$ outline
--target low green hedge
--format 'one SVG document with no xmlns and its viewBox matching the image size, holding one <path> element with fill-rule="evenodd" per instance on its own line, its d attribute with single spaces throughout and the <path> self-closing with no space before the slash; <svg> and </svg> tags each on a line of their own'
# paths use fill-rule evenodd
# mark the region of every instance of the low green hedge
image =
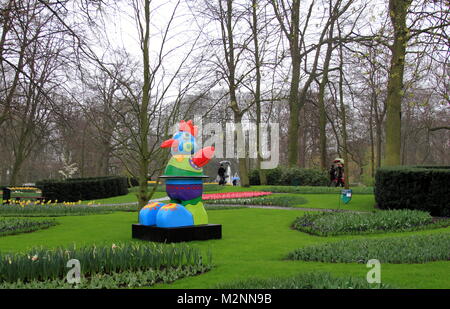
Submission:
<svg viewBox="0 0 450 309">
<path fill-rule="evenodd" d="M 362 289 L 381 288 L 383 289 L 392 288 L 388 285 L 383 283 L 379 284 L 369 284 L 365 278 L 343 277 L 337 277 L 325 272 L 313 272 L 309 273 L 303 273 L 293 277 L 286 278 L 254 279 L 250 279 L 242 281 L 238 281 L 227 283 L 218 284 L 215 288 L 218 289 Z"/>
<path fill-rule="evenodd" d="M 369 213 L 351 213 L 347 212 L 321 213 L 306 214 L 296 219 L 293 226 L 297 230 L 315 235 L 324 236 L 345 235 L 350 234 L 394 232 L 398 232 L 450 226 L 450 219 L 434 220 L 427 212 L 408 210 L 388 210 Z"/>
<path fill-rule="evenodd" d="M 107 274 L 120 273 L 126 271 L 145 271 L 151 269 L 176 268 L 191 265 L 208 265 L 211 261 L 211 256 L 203 258 L 198 248 L 189 247 L 183 244 L 171 245 L 157 244 L 149 242 L 142 242 L 138 243 L 121 243 L 104 245 L 80 247 L 72 246 L 67 248 L 59 247 L 55 249 L 36 248 L 24 253 L 6 254 L 0 253 L 0 282 L 15 282 L 19 281 L 27 283 L 34 280 L 43 281 L 57 279 L 64 279 L 68 270 L 66 264 L 71 259 L 76 259 L 80 262 L 81 274 L 85 277 L 90 277 L 96 274 Z"/>
<path fill-rule="evenodd" d="M 268 185 L 275 185 L 298 186 L 327 186 L 329 182 L 327 173 L 316 169 L 312 169 L 292 167 L 281 167 L 281 166 L 274 169 L 265 170 Z M 259 171 L 255 169 L 250 171 L 249 176 L 249 180 L 251 185 L 260 185 Z"/>
<path fill-rule="evenodd" d="M 311 246 L 298 249 L 288 254 L 288 259 L 293 260 L 312 261 L 330 263 L 366 263 L 372 259 L 377 259 L 382 263 L 392 263 L 396 264 L 405 263 L 423 263 L 435 261 L 446 261 L 450 260 L 450 233 L 443 233 L 441 234 L 405 236 L 401 237 L 358 239 L 346 240 Z"/>
<path fill-rule="evenodd" d="M 29 219 L 19 218 L 0 218 L 0 236 L 11 235 L 22 233 L 32 232 L 40 229 L 44 229 L 53 226 L 58 223 L 54 220 L 47 220 L 49 219 L 43 220 Z"/>
<path fill-rule="evenodd" d="M 446 167 L 409 167 L 401 166 L 399 167 L 385 167 L 378 169 L 375 178 L 375 198 L 377 205 L 380 209 L 411 209 L 427 211 L 434 216 L 439 216 L 450 217 L 450 169 Z"/>
<path fill-rule="evenodd" d="M 105 198 L 128 194 L 128 183 L 126 177 L 116 176 L 111 176 L 107 177 L 77 178 L 74 179 L 60 180 L 43 180 L 36 183 L 36 187 L 42 190 L 42 194 L 46 199 L 46 200 L 63 202 L 76 202 L 82 200 L 89 200 Z"/>
</svg>

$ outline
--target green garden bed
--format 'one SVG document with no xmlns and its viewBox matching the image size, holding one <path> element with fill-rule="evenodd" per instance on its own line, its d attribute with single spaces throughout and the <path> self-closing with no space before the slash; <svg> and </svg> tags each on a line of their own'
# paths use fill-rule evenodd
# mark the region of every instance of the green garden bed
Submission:
<svg viewBox="0 0 450 309">
<path fill-rule="evenodd" d="M 199 241 L 192 242 L 188 245 L 206 252 L 210 250 L 214 256 L 214 268 L 198 276 L 191 276 L 177 280 L 170 284 L 165 281 L 160 281 L 151 288 L 172 288 L 187 289 L 192 288 L 203 289 L 216 287 L 218 283 L 238 282 L 253 278 L 264 279 L 291 277 L 295 274 L 313 272 L 328 272 L 334 277 L 348 277 L 365 279 L 368 269 L 364 263 L 344 263 L 285 260 L 288 253 L 309 246 L 326 244 L 346 240 L 361 239 L 362 236 L 354 235 L 319 237 L 305 233 L 301 233 L 291 228 L 293 221 L 299 216 L 310 213 L 292 208 L 288 210 L 272 209 L 237 208 L 232 209 L 208 211 L 209 222 L 223 224 L 223 238 L 219 240 Z M 43 245 L 48 248 L 67 247 L 73 244 L 84 246 L 96 243 L 142 243 L 131 238 L 131 224 L 138 222 L 136 212 L 116 212 L 105 214 L 95 214 L 83 216 L 63 216 L 55 218 L 59 225 L 32 233 L 0 237 L 0 252 L 28 252 L 30 248 Z M 382 264 L 382 282 L 398 288 L 450 288 L 450 278 L 441 274 L 450 272 L 450 260 L 413 264 Z M 338 194 L 307 194 L 308 203 L 300 207 L 337 208 L 339 200 Z M 437 235 L 450 232 L 450 227 L 436 229 L 406 232 L 365 235 L 364 238 L 375 240 L 395 236 L 417 236 Z M 355 195 L 350 203 L 340 208 L 372 211 L 374 203 L 372 195 Z M 211 205 L 211 207 L 229 207 Z M 119 287 L 126 287 L 120 282 Z"/>
<path fill-rule="evenodd" d="M 98 206 L 66 205 L 59 204 L 55 205 L 28 205 L 23 207 L 19 205 L 11 205 L 0 205 L 0 216 L 7 217 L 47 217 L 70 216 L 90 215 L 97 214 L 107 214 L 116 211 L 137 211 L 137 205 Z"/>
<path fill-rule="evenodd" d="M 293 226 L 297 230 L 315 235 L 323 236 L 342 235 L 371 233 L 401 232 L 405 231 L 445 227 L 450 226 L 450 219 L 437 219 L 430 216 L 427 212 L 407 210 L 388 210 L 369 213 L 352 213 L 344 212 L 307 214 L 296 219 Z"/>
<path fill-rule="evenodd" d="M 57 222 L 53 220 L 43 219 L 39 220 L 35 219 L 15 218 L 0 218 L 0 236 L 12 235 L 16 234 L 32 232 L 40 229 L 44 229 L 48 228 L 57 224 Z"/>
<path fill-rule="evenodd" d="M 0 287 L 27 287 L 28 282 L 33 287 L 40 287 L 44 288 L 55 287 L 59 282 L 64 288 L 70 285 L 64 282 L 67 272 L 67 261 L 74 259 L 79 261 L 83 283 L 82 287 L 135 287 L 143 284 L 148 286 L 158 281 L 169 282 L 181 277 L 202 273 L 209 270 L 211 266 L 211 255 L 202 256 L 200 250 L 184 245 L 164 245 L 147 242 L 139 243 L 123 243 L 100 245 L 59 247 L 54 249 L 34 248 L 25 253 L 5 254 L 0 254 Z"/>
<path fill-rule="evenodd" d="M 369 289 L 373 288 L 380 289 L 392 288 L 388 285 L 383 283 L 379 284 L 370 284 L 362 278 L 344 277 L 337 277 L 325 272 L 311 272 L 309 273 L 303 273 L 296 276 L 284 278 L 280 278 L 260 279 L 256 278 L 220 284 L 215 287 L 218 289 Z"/>
<path fill-rule="evenodd" d="M 435 261 L 450 261 L 450 233 L 443 234 L 427 235 L 416 235 L 404 237 L 397 237 L 377 239 L 360 239 L 348 240 L 301 248 L 289 253 L 288 258 L 292 260 L 311 261 L 334 263 L 365 263 L 372 259 L 376 259 L 383 263 L 425 263 Z"/>
<path fill-rule="evenodd" d="M 298 195 L 288 196 L 279 194 L 277 195 L 273 195 L 257 197 L 245 198 L 221 199 L 213 200 L 215 199 L 204 201 L 204 203 L 211 204 L 236 205 L 253 205 L 270 206 L 293 207 L 300 205 L 306 204 L 308 202 L 306 198 Z"/>
</svg>

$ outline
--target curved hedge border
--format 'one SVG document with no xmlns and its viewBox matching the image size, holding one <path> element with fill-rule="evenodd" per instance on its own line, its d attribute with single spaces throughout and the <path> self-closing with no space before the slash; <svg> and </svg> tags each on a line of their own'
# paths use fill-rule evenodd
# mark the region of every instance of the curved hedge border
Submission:
<svg viewBox="0 0 450 309">
<path fill-rule="evenodd" d="M 425 167 L 416 167 L 398 166 L 396 167 L 385 167 L 378 169 L 375 178 L 375 188 L 374 190 L 376 203 L 380 209 L 411 209 L 427 211 L 434 216 L 450 216 L 450 167 L 446 166 L 438 167 L 433 167 L 429 166 Z"/>
<path fill-rule="evenodd" d="M 126 177 L 116 176 L 109 176 L 107 177 L 79 178 L 63 180 L 43 180 L 36 183 L 36 187 L 42 190 L 42 194 L 46 199 L 46 200 L 62 202 L 74 202 L 82 200 L 89 200 L 105 198 L 128 194 L 128 185 Z"/>
</svg>

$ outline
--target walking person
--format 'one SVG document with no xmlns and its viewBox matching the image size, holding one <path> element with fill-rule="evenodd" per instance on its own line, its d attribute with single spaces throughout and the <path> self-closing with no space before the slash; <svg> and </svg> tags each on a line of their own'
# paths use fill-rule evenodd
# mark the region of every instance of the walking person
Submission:
<svg viewBox="0 0 450 309">
<path fill-rule="evenodd" d="M 336 170 L 334 166 L 335 165 L 331 165 L 331 167 L 329 173 L 330 177 L 330 181 L 329 186 L 331 186 L 337 181 L 336 176 Z"/>
<path fill-rule="evenodd" d="M 225 167 L 224 169 L 223 164 L 220 164 L 220 166 L 218 170 L 218 174 L 220 178 L 219 183 L 219 185 L 225 185 Z"/>
<path fill-rule="evenodd" d="M 337 169 L 337 178 L 336 187 L 340 187 L 338 186 L 344 187 L 344 169 L 342 164 L 338 164 Z"/>
</svg>

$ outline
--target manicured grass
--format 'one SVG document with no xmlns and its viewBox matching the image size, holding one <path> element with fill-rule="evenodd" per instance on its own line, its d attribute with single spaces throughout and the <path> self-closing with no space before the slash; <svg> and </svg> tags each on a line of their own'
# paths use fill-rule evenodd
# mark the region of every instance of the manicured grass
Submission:
<svg viewBox="0 0 450 309">
<path fill-rule="evenodd" d="M 315 208 L 326 209 L 340 209 L 358 211 L 371 211 L 375 210 L 374 206 L 375 202 L 373 194 L 362 194 L 354 193 L 351 202 L 345 205 L 340 199 L 339 189 L 336 193 L 322 193 L 318 194 L 310 193 L 299 194 L 291 193 L 282 193 L 274 195 L 275 196 L 295 197 L 299 196 L 307 200 L 307 203 L 293 203 L 293 207 Z M 86 204 L 94 202 L 98 204 L 128 203 L 137 202 L 135 188 L 131 188 L 130 193 L 126 195 L 91 201 L 84 201 L 81 203 Z M 272 186 L 251 186 L 248 188 L 244 188 L 237 186 L 222 186 L 221 190 L 210 191 L 215 193 L 252 191 L 271 191 Z M 155 192 L 151 199 L 159 198 L 167 196 L 166 192 Z M 319 187 L 305 187 L 307 189 L 316 188 L 313 190 L 329 190 L 334 190 L 337 188 Z M 206 200 L 204 204 L 209 204 Z M 216 187 L 218 186 L 212 185 L 210 185 Z"/>
<path fill-rule="evenodd" d="M 286 261 L 285 258 L 289 252 L 302 247 L 347 239 L 394 237 L 406 235 L 427 235 L 450 232 L 450 227 L 435 230 L 378 235 L 317 237 L 291 229 L 292 222 L 305 211 L 296 210 L 257 209 L 242 208 L 233 210 L 217 210 L 208 212 L 211 223 L 219 223 L 223 225 L 223 239 L 217 240 L 190 242 L 190 246 L 199 247 L 203 252 L 211 250 L 215 267 L 207 273 L 197 276 L 178 280 L 171 284 L 156 284 L 154 288 L 213 288 L 219 283 L 233 282 L 253 278 L 265 279 L 274 277 L 287 278 L 299 273 L 323 271 L 328 272 L 335 276 L 350 276 L 364 279 L 369 269 L 364 264 L 352 263 L 344 264 L 297 261 Z M 49 247 L 90 244 L 104 241 L 109 243 L 122 241 L 139 242 L 131 239 L 131 224 L 137 222 L 137 213 L 118 212 L 113 214 L 76 217 L 61 217 L 55 218 L 60 224 L 47 230 L 42 230 L 29 234 L 14 235 L 0 238 L 0 252 L 16 252 L 42 245 Z M 381 264 L 382 282 L 396 287 L 415 288 L 450 288 L 450 279 L 442 274 L 450 273 L 450 261 L 441 261 L 414 265 L 400 264 Z"/>
</svg>

